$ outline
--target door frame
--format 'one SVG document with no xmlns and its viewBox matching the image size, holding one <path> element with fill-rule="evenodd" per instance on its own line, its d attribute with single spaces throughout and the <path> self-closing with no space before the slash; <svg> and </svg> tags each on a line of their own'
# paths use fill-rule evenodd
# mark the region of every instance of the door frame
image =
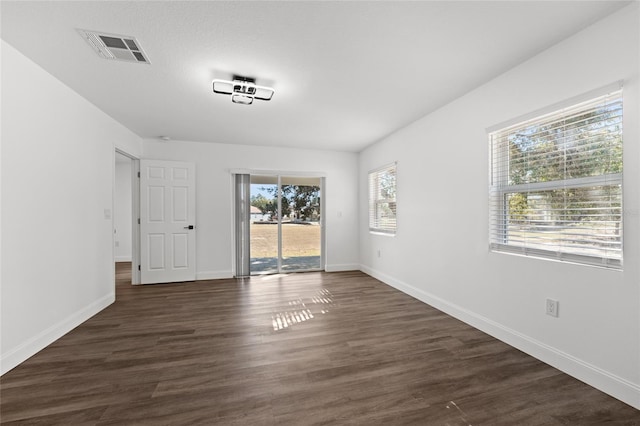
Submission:
<svg viewBox="0 0 640 426">
<path fill-rule="evenodd" d="M 113 171 L 114 180 L 113 184 L 112 209 L 115 213 L 115 157 L 116 153 L 131 159 L 131 190 L 132 204 L 131 213 L 132 229 L 131 233 L 132 243 L 132 285 L 136 285 L 140 284 L 140 272 L 139 268 L 140 262 L 140 226 L 139 222 L 140 214 L 140 194 L 139 177 L 140 165 L 139 158 L 117 147 L 114 150 L 113 162 L 114 172 Z M 112 229 L 115 225 L 115 215 L 112 215 Z M 115 264 L 115 250 L 112 249 L 113 264 Z"/>
<path fill-rule="evenodd" d="M 231 193 L 231 203 L 232 207 L 231 212 L 232 258 L 232 275 L 236 277 L 236 263 L 237 259 L 236 254 L 236 247 L 237 243 L 235 230 L 236 224 L 235 187 L 234 183 L 236 174 L 260 175 L 265 176 L 276 176 L 278 179 L 278 185 L 280 185 L 280 179 L 282 176 L 287 177 L 306 177 L 319 178 L 321 181 L 320 195 L 321 199 L 320 214 L 321 238 L 321 266 L 320 270 L 326 270 L 326 180 L 327 172 L 303 171 L 276 170 L 235 168 L 229 170 Z M 281 246 L 282 242 L 281 233 L 281 219 L 279 216 L 278 225 L 278 273 L 282 273 L 281 268 Z M 280 191 L 277 197 L 281 197 Z M 281 200 L 278 200 L 279 205 Z"/>
</svg>

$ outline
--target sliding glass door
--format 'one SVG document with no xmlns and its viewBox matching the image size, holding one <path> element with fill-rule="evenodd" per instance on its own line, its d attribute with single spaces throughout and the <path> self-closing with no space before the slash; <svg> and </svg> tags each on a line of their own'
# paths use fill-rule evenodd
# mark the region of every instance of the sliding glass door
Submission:
<svg viewBox="0 0 640 426">
<path fill-rule="evenodd" d="M 278 204 L 278 176 L 261 176 L 251 175 L 251 185 L 250 208 L 251 213 L 250 224 L 250 271 L 252 275 L 258 273 L 277 273 L 279 269 L 279 237 Z"/>
<path fill-rule="evenodd" d="M 320 270 L 323 268 L 321 199 L 322 177 L 303 177 L 272 175 L 250 175 L 250 192 L 249 245 L 249 267 L 251 275 L 287 272 L 294 272 Z"/>
<path fill-rule="evenodd" d="M 281 270 L 286 271 L 315 270 L 321 269 L 321 215 L 320 194 L 321 178 L 293 177 L 281 177 L 280 182 L 282 219 L 281 224 Z"/>
</svg>

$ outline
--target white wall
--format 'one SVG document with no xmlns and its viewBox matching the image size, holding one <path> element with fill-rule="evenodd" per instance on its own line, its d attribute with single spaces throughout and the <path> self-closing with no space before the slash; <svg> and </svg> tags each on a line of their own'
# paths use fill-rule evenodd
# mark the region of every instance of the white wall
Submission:
<svg viewBox="0 0 640 426">
<path fill-rule="evenodd" d="M 638 193 L 640 189 L 639 108 L 639 15 L 637 3 L 588 28 L 362 152 L 359 160 L 360 260 L 364 271 L 527 352 L 640 409 L 640 230 Z M 624 79 L 624 206 L 624 271 L 620 272 L 488 252 L 488 144 L 485 128 L 614 82 Z M 371 235 L 367 229 L 367 171 L 394 160 L 398 160 L 398 234 L 394 237 Z M 560 318 L 545 316 L 545 298 L 557 299 L 560 303 Z"/>
<path fill-rule="evenodd" d="M 132 191 L 131 160 L 127 159 L 121 162 L 116 161 L 115 170 L 115 186 L 114 191 L 115 195 L 114 202 L 114 238 L 115 262 L 127 262 L 132 260 Z"/>
<path fill-rule="evenodd" d="M 358 249 L 357 154 L 341 152 L 264 147 L 178 141 L 164 142 L 144 140 L 144 158 L 196 162 L 197 238 L 197 279 L 225 278 L 233 276 L 233 233 L 231 169 L 240 169 L 313 172 L 323 172 L 326 176 L 326 195 L 324 200 L 326 209 L 326 253 L 327 271 L 359 269 Z"/>
<path fill-rule="evenodd" d="M 2 67 L 2 157 L 1 161 L 2 205 L 1 242 L 2 246 L 1 295 L 1 373 L 9 370 L 113 302 L 114 298 L 114 283 L 112 218 L 107 218 L 113 207 L 114 157 L 115 145 L 128 152 L 139 154 L 141 141 L 136 136 L 25 57 L 3 40 L 1 45 Z"/>
</svg>

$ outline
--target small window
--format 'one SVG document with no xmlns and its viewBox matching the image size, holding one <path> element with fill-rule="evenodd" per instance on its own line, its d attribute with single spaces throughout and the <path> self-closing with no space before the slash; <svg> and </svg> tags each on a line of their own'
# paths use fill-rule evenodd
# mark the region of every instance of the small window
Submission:
<svg viewBox="0 0 640 426">
<path fill-rule="evenodd" d="M 370 172 L 368 176 L 369 186 L 369 227 L 370 231 L 391 234 L 396 234 L 396 162 Z"/>
<path fill-rule="evenodd" d="M 620 269 L 622 265 L 622 190 L 623 146 L 622 117 L 623 105 L 622 92 L 618 90 L 611 93 L 489 133 L 491 162 L 490 191 L 490 246 L 492 250 Z"/>
</svg>

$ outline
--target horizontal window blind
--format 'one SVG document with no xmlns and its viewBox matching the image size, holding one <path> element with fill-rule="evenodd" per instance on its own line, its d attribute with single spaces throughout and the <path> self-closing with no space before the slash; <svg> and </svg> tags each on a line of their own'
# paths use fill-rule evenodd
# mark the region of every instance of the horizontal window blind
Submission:
<svg viewBox="0 0 640 426">
<path fill-rule="evenodd" d="M 623 102 L 621 90 L 498 130 L 489 134 L 491 154 L 490 213 L 490 246 L 494 250 L 616 268 L 622 266 L 622 170 L 623 166 L 622 147 L 622 122 Z"/>
<path fill-rule="evenodd" d="M 368 177 L 369 185 L 369 227 L 370 231 L 395 234 L 397 225 L 396 216 L 396 162 L 370 172 Z"/>
</svg>

